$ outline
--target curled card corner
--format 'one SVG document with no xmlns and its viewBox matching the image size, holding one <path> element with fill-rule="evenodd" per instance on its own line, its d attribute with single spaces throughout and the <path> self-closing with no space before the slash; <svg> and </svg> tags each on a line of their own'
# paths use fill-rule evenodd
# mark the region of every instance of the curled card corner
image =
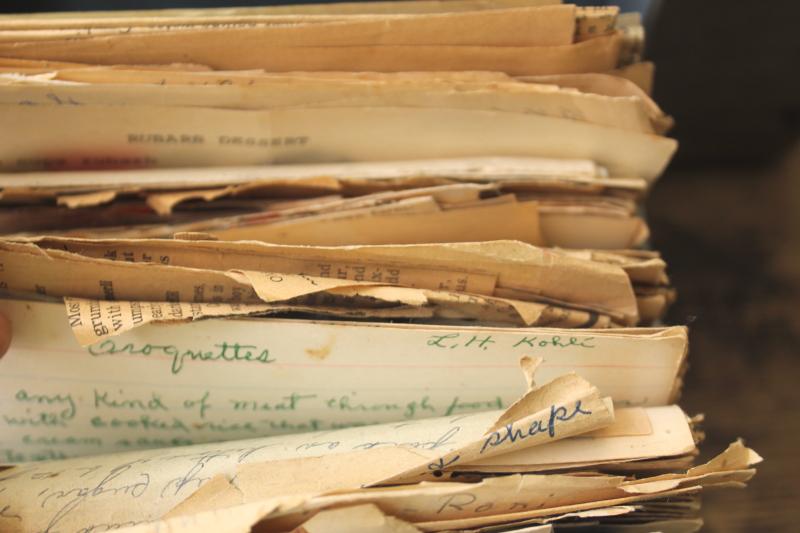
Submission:
<svg viewBox="0 0 800 533">
<path fill-rule="evenodd" d="M 528 391 L 533 390 L 536 386 L 534 377 L 536 371 L 544 360 L 542 357 L 533 357 L 526 355 L 521 357 L 519 362 L 526 381 Z"/>
</svg>

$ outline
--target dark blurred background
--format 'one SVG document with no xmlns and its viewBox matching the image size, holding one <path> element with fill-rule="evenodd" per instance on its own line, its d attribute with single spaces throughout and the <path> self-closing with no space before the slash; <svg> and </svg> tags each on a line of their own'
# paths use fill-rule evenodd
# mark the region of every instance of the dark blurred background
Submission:
<svg viewBox="0 0 800 533">
<path fill-rule="evenodd" d="M 679 153 L 652 193 L 647 205 L 653 244 L 666 258 L 680 297 L 670 313 L 669 322 L 691 325 L 691 364 L 681 404 L 690 414 L 705 413 L 708 438 L 704 446 L 704 458 L 719 452 L 739 435 L 767 459 L 747 491 L 714 491 L 703 498 L 707 531 L 797 531 L 800 524 L 800 460 L 796 458 L 800 434 L 800 287 L 800 143 L 797 136 L 800 117 L 800 40 L 796 24 L 800 17 L 800 2 L 789 0 L 760 2 L 664 1 L 620 2 L 624 9 L 638 5 L 646 9 L 648 30 L 647 57 L 657 63 L 655 100 L 677 120 L 673 134 L 680 142 Z M 132 1 L 30 0 L 0 3 L 0 12 L 17 12 L 281 4 L 289 1 Z"/>
<path fill-rule="evenodd" d="M 800 39 L 792 21 L 800 18 L 800 1 L 748 2 L 685 2 L 663 1 L 649 33 L 648 55 L 656 64 L 655 100 L 677 120 L 673 134 L 681 144 L 676 159 L 655 187 L 647 205 L 654 247 L 666 256 L 679 297 L 667 320 L 690 325 L 690 368 L 681 403 L 689 413 L 705 413 L 708 438 L 703 449 L 706 457 L 740 435 L 766 459 L 748 490 L 711 493 L 703 497 L 707 531 L 800 531 L 800 487 L 794 483 L 800 474 L 797 446 L 800 441 L 800 328 L 800 143 L 797 138 L 800 107 Z"/>
</svg>

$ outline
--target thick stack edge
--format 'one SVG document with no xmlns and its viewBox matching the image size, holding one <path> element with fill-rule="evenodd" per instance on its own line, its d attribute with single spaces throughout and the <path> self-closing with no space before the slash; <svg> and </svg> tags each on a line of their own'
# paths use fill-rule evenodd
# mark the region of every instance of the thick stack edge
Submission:
<svg viewBox="0 0 800 533">
<path fill-rule="evenodd" d="M 662 322 L 675 296 L 662 255 L 648 248 L 649 230 L 641 204 L 678 147 L 667 135 L 673 120 L 651 99 L 653 65 L 642 60 L 643 30 L 637 17 L 612 7 L 583 8 L 548 0 L 429 0 L 273 7 L 0 15 L 0 275 L 0 312 L 13 323 L 13 342 L 0 363 L 0 530 L 12 532 L 206 532 L 293 531 L 298 533 L 452 531 L 695 531 L 700 528 L 699 493 L 706 487 L 743 486 L 754 474 L 759 455 L 737 440 L 708 463 L 697 464 L 703 419 L 677 406 L 687 365 L 688 330 Z"/>
</svg>

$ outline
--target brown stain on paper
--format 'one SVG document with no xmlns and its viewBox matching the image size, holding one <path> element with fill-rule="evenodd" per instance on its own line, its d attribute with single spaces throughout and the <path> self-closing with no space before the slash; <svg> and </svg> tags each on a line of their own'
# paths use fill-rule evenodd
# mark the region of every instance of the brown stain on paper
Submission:
<svg viewBox="0 0 800 533">
<path fill-rule="evenodd" d="M 310 357 L 314 359 L 323 360 L 328 357 L 332 349 L 335 342 L 335 335 L 331 335 L 328 341 L 322 346 L 318 348 L 306 348 L 305 353 Z"/>
</svg>

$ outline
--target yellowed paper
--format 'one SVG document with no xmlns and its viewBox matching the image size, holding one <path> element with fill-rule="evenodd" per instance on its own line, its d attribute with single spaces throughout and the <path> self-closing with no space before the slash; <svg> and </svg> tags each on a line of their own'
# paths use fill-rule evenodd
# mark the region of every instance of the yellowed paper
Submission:
<svg viewBox="0 0 800 533">
<path fill-rule="evenodd" d="M 556 208 L 543 207 L 539 208 L 542 239 L 543 245 L 567 248 L 586 248 L 609 249 L 637 248 L 643 245 L 649 236 L 649 229 L 644 219 L 634 216 L 621 216 L 617 214 L 609 215 L 576 212 L 570 208 Z"/>
<path fill-rule="evenodd" d="M 108 336 L 115 335 L 152 322 L 194 320 L 204 317 L 245 315 L 265 312 L 271 308 L 267 305 L 206 304 L 202 303 L 197 304 L 174 302 L 128 302 L 85 300 L 66 298 L 65 303 L 69 322 L 81 345 L 88 345 Z"/>
<path fill-rule="evenodd" d="M 69 323 L 80 345 L 87 346 L 151 323 L 180 323 L 217 317 L 226 318 L 256 315 L 265 316 L 277 314 L 302 313 L 319 317 L 382 320 L 397 318 L 429 318 L 434 316 L 434 310 L 422 305 L 428 302 L 417 302 L 401 288 L 402 294 L 383 294 L 373 291 L 368 293 L 371 298 L 378 299 L 385 298 L 405 303 L 389 307 L 369 307 L 320 305 L 313 301 L 305 305 L 300 303 L 243 304 L 122 301 L 85 300 L 65 297 L 65 304 Z M 240 351 L 232 347 L 229 351 L 224 349 L 218 354 L 203 352 L 184 355 L 190 359 L 209 358 L 227 361 L 267 359 L 264 354 L 255 354 L 247 350 Z M 175 357 L 172 372 L 178 373 L 183 367 L 183 358 Z"/>
<path fill-rule="evenodd" d="M 580 83 L 573 83 L 565 88 L 550 84 L 560 80 L 595 76 L 590 74 L 567 76 L 545 76 L 541 84 L 529 82 L 537 78 L 524 78 L 525 83 L 510 78 L 500 81 L 492 79 L 467 81 L 434 73 L 418 73 L 415 79 L 385 76 L 380 80 L 311 78 L 304 74 L 245 76 L 240 75 L 224 77 L 221 73 L 192 73 L 174 82 L 161 71 L 138 73 L 139 84 L 130 72 L 109 69 L 105 74 L 109 79 L 102 85 L 66 84 L 58 80 L 82 81 L 87 72 L 73 73 L 55 72 L 53 84 L 43 85 L 37 74 L 35 84 L 17 83 L 0 87 L 0 103 L 14 105 L 24 102 L 28 105 L 106 105 L 183 106 L 240 109 L 270 109 L 291 106 L 336 107 L 409 107 L 479 109 L 536 114 L 582 121 L 605 126 L 646 133 L 663 130 L 663 114 L 642 91 L 617 95 L 584 94 L 572 86 L 581 87 Z"/>
<path fill-rule="evenodd" d="M 345 4 L 328 4 L 324 6 L 305 5 L 203 10 L 169 10 L 128 12 L 118 11 L 112 15 L 101 12 L 84 12 L 77 16 L 72 16 L 68 13 L 52 14 L 45 18 L 40 14 L 25 18 L 10 16 L 0 17 L 0 26 L 10 34 L 15 30 L 28 33 L 49 31 L 53 32 L 63 28 L 73 28 L 80 33 L 82 28 L 87 36 L 113 28 L 142 30 L 148 27 L 162 28 L 167 24 L 176 31 L 196 25 L 247 23 L 268 20 L 303 21 L 307 22 L 339 20 L 352 15 L 418 13 L 447 13 L 495 9 L 527 8 L 559 3 L 554 1 L 537 0 L 451 1 L 446 2 L 432 1 L 419 1 L 403 4 L 388 2 L 364 2 Z M 614 7 L 596 8 L 580 8 L 576 10 L 575 39 L 581 40 L 603 34 L 613 29 L 613 19 L 618 11 Z M 85 35 L 76 32 L 75 36 Z M 561 5 L 550 9 L 559 9 Z"/>
<path fill-rule="evenodd" d="M 607 328 L 611 326 L 611 321 L 609 316 L 587 311 L 571 309 L 556 305 L 503 298 L 482 296 L 439 291 L 424 291 L 428 301 L 433 307 L 434 316 L 444 319 L 459 320 L 475 320 L 483 324 L 511 324 L 515 325 L 569 328 Z"/>
<path fill-rule="evenodd" d="M 201 190 L 172 192 L 148 195 L 146 201 L 149 206 L 160 215 L 165 216 L 171 213 L 174 206 L 185 201 L 199 199 L 210 201 L 227 195 L 233 192 L 233 187 L 225 187 L 225 188 Z"/>
<path fill-rule="evenodd" d="M 476 472 L 529 472 L 581 468 L 591 465 L 639 460 L 649 457 L 678 457 L 692 452 L 695 448 L 695 442 L 687 417 L 678 406 L 664 406 L 644 409 L 640 408 L 615 409 L 615 423 L 604 429 L 561 441 L 474 462 L 466 467 L 455 467 L 455 469 Z M 630 422 L 643 417 L 649 428 L 645 431 L 640 424 Z"/>
<path fill-rule="evenodd" d="M 112 190 L 113 191 L 103 191 L 84 194 L 66 195 L 58 197 L 57 201 L 58 205 L 65 205 L 71 209 L 108 203 L 114 200 L 117 196 L 117 192 Z"/>
<path fill-rule="evenodd" d="M 639 310 L 641 320 L 645 323 L 651 323 L 660 319 L 664 316 L 668 309 L 674 302 L 676 298 L 676 292 L 674 288 L 670 287 L 637 287 L 635 290 L 637 294 L 637 306 Z"/>
<path fill-rule="evenodd" d="M 6 445 L 0 451 L 1 463 L 53 459 L 309 431 L 332 430 L 357 424 L 416 421 L 424 418 L 465 415 L 479 410 L 504 408 L 526 391 L 516 363 L 524 354 L 545 357 L 538 371 L 540 383 L 574 370 L 597 385 L 603 395 L 613 395 L 618 405 L 663 405 L 674 401 L 687 346 L 685 328 L 618 330 L 573 330 L 538 328 L 459 327 L 287 319 L 252 319 L 237 317 L 160 325 L 151 323 L 83 348 L 75 340 L 64 305 L 0 300 L 0 311 L 14 323 L 14 337 L 9 351 L 0 361 L 0 424 Z M 44 397 L 53 399 L 52 403 L 38 403 Z"/>
<path fill-rule="evenodd" d="M 682 481 L 675 484 L 662 484 L 659 478 L 628 481 L 621 477 L 607 476 L 563 476 L 559 475 L 537 476 L 512 476 L 485 479 L 478 484 L 442 483 L 424 483 L 412 486 L 364 490 L 313 497 L 291 509 L 297 503 L 287 498 L 268 500 L 235 508 L 244 510 L 261 507 L 260 514 L 267 520 L 260 525 L 280 529 L 303 520 L 299 517 L 313 509 L 345 505 L 372 503 L 378 506 L 386 513 L 414 523 L 425 530 L 432 531 L 471 528 L 537 518 L 555 517 L 563 514 L 603 508 L 697 492 L 705 486 L 725 486 L 732 480 L 745 480 L 752 476 L 753 470 L 747 468 L 761 460 L 755 453 L 746 449 L 741 451 L 729 449 L 707 467 L 708 473 L 701 475 L 674 475 Z M 644 486 L 653 492 L 642 492 Z"/>
<path fill-rule="evenodd" d="M 497 21 L 495 25 L 508 30 L 508 35 L 498 37 L 504 33 L 495 28 L 495 34 L 488 33 L 484 27 L 463 36 L 448 30 L 438 35 L 429 34 L 432 28 L 443 23 L 436 20 L 421 20 L 420 16 L 386 15 L 352 17 L 331 15 L 303 16 L 260 16 L 244 18 L 233 17 L 201 20 L 186 20 L 158 25 L 136 25 L 137 21 L 130 21 L 127 26 L 100 27 L 94 22 L 69 28 L 47 29 L 3 30 L 0 41 L 18 45 L 39 42 L 50 44 L 67 40 L 85 40 L 93 43 L 100 38 L 107 37 L 117 42 L 120 37 L 137 41 L 155 37 L 161 46 L 175 46 L 216 33 L 226 32 L 233 35 L 242 30 L 248 30 L 262 39 L 289 46 L 301 46 L 305 43 L 328 43 L 338 46 L 385 41 L 410 43 L 415 40 L 429 44 L 440 42 L 452 44 L 470 44 L 513 43 L 534 46 L 570 45 L 574 31 L 570 31 L 575 25 L 572 6 L 557 6 L 531 14 L 529 6 L 522 8 L 496 10 L 489 16 Z M 439 14 L 433 19 L 451 18 L 453 23 L 478 28 L 471 19 L 474 12 L 465 12 L 460 16 L 454 17 L 450 14 Z M 524 33 L 520 30 L 518 20 L 508 19 L 510 15 L 520 15 L 532 31 Z M 383 38 L 382 26 L 392 28 L 393 34 Z M 417 27 L 410 32 L 402 23 L 408 22 Z M 331 33 L 327 37 L 318 35 L 311 29 Z M 552 26 L 545 27 L 543 21 L 552 19 Z M 171 39 L 163 39 L 164 35 L 169 35 Z M 134 43 L 140 46 L 142 41 Z"/>
<path fill-rule="evenodd" d="M 501 412 L 491 411 L 481 414 L 423 421 L 413 424 L 373 426 L 281 437 L 271 440 L 231 443 L 192 448 L 113 455 L 19 467 L 0 473 L 0 491 L 11 498 L 6 508 L 21 518 L 17 530 L 76 528 L 103 523 L 109 527 L 156 519 L 199 487 L 211 476 L 247 469 L 246 463 L 352 452 L 379 448 L 396 449 L 401 455 L 409 452 L 426 466 L 445 452 L 452 452 L 485 441 L 495 450 L 522 448 L 538 443 L 539 439 L 521 437 L 515 442 L 499 442 L 485 430 Z M 518 411 L 522 419 L 509 422 L 509 427 L 535 419 L 546 426 L 547 441 L 569 436 L 570 429 L 579 426 L 586 431 L 609 424 L 611 418 L 602 401 L 596 407 L 602 411 L 582 412 L 580 400 L 575 400 L 576 386 L 587 391 L 593 387 L 567 376 L 558 379 L 538 393 L 535 389 L 526 396 L 534 409 L 540 403 L 554 401 L 546 415 Z M 57 479 L 44 477 L 36 473 L 56 470 L 61 472 Z M 360 479 L 373 480 L 375 473 L 363 469 Z M 242 493 L 246 500 L 259 498 L 257 493 Z M 77 492 L 88 494 L 76 500 L 70 495 Z M 562 415 L 562 410 L 574 409 L 572 416 Z M 253 483 L 252 490 L 260 490 L 259 483 Z M 386 461 L 377 465 L 386 470 Z M 357 489 L 360 485 L 340 488 Z"/>
<path fill-rule="evenodd" d="M 577 10 L 576 15 L 576 23 L 575 40 L 579 42 L 583 40 L 595 38 L 601 35 L 605 35 L 614 32 L 619 11 L 618 6 L 586 6 Z"/>
<path fill-rule="evenodd" d="M 276 500 L 271 500 L 266 503 L 222 509 L 212 512 L 178 516 L 161 523 L 167 523 L 170 530 L 176 533 L 193 532 L 199 527 L 216 528 L 215 531 L 223 530 L 232 533 L 245 532 L 258 523 L 260 517 L 267 515 L 276 509 L 280 502 Z M 631 513 L 637 509 L 632 506 L 615 506 L 583 511 L 579 511 L 533 520 L 525 521 L 536 525 L 520 529 L 520 533 L 552 533 L 552 528 L 548 523 L 568 519 L 583 519 L 590 520 L 603 517 L 612 517 Z M 143 525 L 121 530 L 125 533 L 142 533 L 152 531 L 151 525 Z M 437 530 L 434 525 L 428 530 Z"/>
<path fill-rule="evenodd" d="M 313 275 L 277 271 L 270 274 L 262 271 L 231 270 L 227 272 L 167 265 L 173 260 L 172 256 L 141 254 L 130 257 L 144 260 L 144 264 L 121 260 L 93 259 L 53 249 L 45 255 L 35 255 L 32 248 L 9 243 L 3 256 L 7 274 L 6 281 L 10 289 L 34 292 L 49 278 L 49 289 L 38 289 L 40 293 L 61 296 L 115 300 L 257 303 L 286 300 L 312 293 L 353 286 L 366 286 L 404 285 L 410 289 L 403 292 L 412 296 L 417 303 L 426 301 L 423 294 L 410 288 L 414 286 L 463 291 L 492 292 L 497 276 L 484 273 L 448 272 L 444 270 L 409 267 L 404 269 L 403 265 L 359 264 L 352 261 L 344 264 L 324 263 L 323 255 L 305 265 L 317 269 Z M 75 272 L 75 277 L 55 279 L 49 274 L 58 264 Z M 120 250 L 119 259 L 127 257 L 129 252 Z M 177 243 L 194 244 L 201 241 L 171 241 Z"/>
<path fill-rule="evenodd" d="M 209 31 L 197 42 L 183 43 L 179 46 L 166 43 L 162 45 L 156 37 L 163 35 L 165 39 L 180 37 L 183 33 L 142 35 L 128 38 L 102 37 L 86 39 L 21 43 L 0 43 L 0 54 L 23 59 L 40 59 L 110 65 L 123 64 L 131 65 L 164 64 L 185 62 L 205 65 L 217 70 L 265 69 L 272 72 L 321 71 L 399 72 L 404 71 L 468 71 L 472 70 L 499 71 L 514 75 L 538 75 L 609 71 L 617 66 L 622 41 L 620 34 L 615 33 L 574 44 L 551 46 L 524 46 L 465 44 L 388 44 L 382 45 L 358 44 L 341 46 L 320 44 L 311 44 L 307 46 L 277 45 L 258 40 L 258 33 L 245 29 L 235 32 L 250 40 L 238 42 L 224 33 L 216 37 Z M 137 37 L 147 39 L 127 47 Z M 477 21 L 482 20 L 486 12 L 480 12 Z M 241 49 L 246 41 L 247 50 Z M 318 25 L 311 25 L 315 32 Z"/>
<path fill-rule="evenodd" d="M 84 20 L 94 20 L 101 24 L 114 24 L 115 20 L 119 24 L 124 25 L 132 19 L 152 19 L 177 18 L 182 19 L 199 17 L 220 16 L 297 15 L 319 15 L 340 14 L 344 15 L 400 13 L 427 13 L 456 12 L 489 9 L 552 5 L 561 3 L 556 0 L 420 0 L 402 4 L 390 1 L 350 2 L 323 4 L 282 5 L 276 6 L 172 9 L 68 12 L 27 14 L 23 16 L 15 15 L 3 15 L 0 19 L 5 24 L 24 27 L 35 27 L 48 26 L 54 24 L 57 28 L 75 21 L 82 25 Z"/>
<path fill-rule="evenodd" d="M 673 120 L 663 112 L 650 96 L 652 83 L 653 72 L 652 63 L 636 63 L 618 70 L 607 73 L 590 73 L 566 75 L 522 77 L 516 79 L 523 81 L 529 81 L 537 83 L 552 83 L 562 87 L 571 87 L 586 93 L 602 94 L 607 96 L 626 97 L 634 97 L 641 101 L 646 108 L 656 131 L 663 134 L 673 126 Z"/>
<path fill-rule="evenodd" d="M 610 398 L 601 398 L 597 389 L 575 374 L 567 374 L 541 387 L 533 389 L 508 408 L 485 433 L 480 440 L 467 443 L 417 467 L 408 469 L 389 477 L 380 483 L 405 482 L 428 478 L 447 468 L 452 468 L 484 458 L 506 454 L 512 450 L 525 449 L 562 438 L 587 432 L 613 423 L 614 413 Z"/>
<path fill-rule="evenodd" d="M 519 183 L 539 181 L 574 182 L 585 187 L 598 183 L 609 186 L 626 180 L 603 178 L 604 170 L 590 160 L 495 157 L 480 158 L 437 159 L 379 162 L 361 162 L 303 165 L 281 165 L 238 167 L 75 171 L 61 172 L 28 172 L 19 175 L 9 174 L 0 175 L 0 184 L 5 190 L 20 184 L 19 177 L 24 176 L 25 186 L 31 188 L 85 187 L 99 189 L 106 187 L 140 187 L 149 190 L 180 188 L 216 187 L 244 183 L 264 186 L 274 183 L 303 185 L 310 181 L 329 191 L 339 191 L 341 186 L 340 182 L 389 182 L 414 178 L 446 178 L 460 182 L 512 181 Z"/>
<path fill-rule="evenodd" d="M 658 252 L 647 250 L 610 250 L 606 251 L 590 250 L 562 250 L 562 253 L 572 256 L 619 265 L 626 271 L 634 284 L 642 284 L 652 286 L 666 285 L 670 282 L 666 272 L 666 264 Z"/>
<path fill-rule="evenodd" d="M 324 294 L 316 292 L 309 297 L 296 298 L 291 302 L 283 301 L 255 304 L 156 302 L 87 300 L 67 297 L 65 301 L 69 323 L 79 343 L 86 346 L 151 323 L 176 323 L 217 317 L 222 318 L 257 315 L 261 317 L 301 313 L 319 318 L 340 318 L 382 320 L 398 318 L 412 318 L 424 321 L 460 320 L 473 321 L 485 326 L 497 325 L 598 328 L 610 328 L 610 319 L 604 316 L 542 304 L 446 292 L 384 286 L 354 286 L 349 283 L 345 287 L 328 289 Z M 260 291 L 271 290 L 261 284 Z M 268 292 L 261 297 L 269 298 Z M 256 279 L 253 286 L 259 285 Z"/>
<path fill-rule="evenodd" d="M 421 531 L 411 524 L 384 514 L 375 505 L 367 504 L 320 512 L 300 526 L 294 533 L 416 533 Z"/>
<path fill-rule="evenodd" d="M 500 8 L 491 10 L 420 14 L 322 17 L 295 17 L 262 15 L 256 18 L 227 20 L 217 24 L 211 19 L 194 23 L 184 20 L 173 30 L 169 23 L 154 27 L 141 26 L 131 20 L 123 31 L 110 32 L 98 31 L 75 35 L 67 32 L 60 41 L 58 30 L 33 32 L 29 36 L 45 45 L 67 44 L 74 58 L 87 58 L 83 54 L 97 46 L 109 46 L 126 58 L 113 64 L 162 64 L 166 61 L 145 61 L 131 60 L 132 54 L 144 47 L 155 47 L 165 51 L 177 48 L 189 50 L 198 44 L 230 52 L 249 45 L 248 53 L 258 53 L 251 46 L 264 42 L 276 46 L 342 46 L 410 44 L 553 46 L 571 44 L 575 30 L 575 8 L 572 4 L 559 6 Z M 15 49 L 25 48 L 28 32 L 12 31 L 2 40 L 15 42 Z M 183 59 L 166 63 L 187 62 Z M 95 62 L 78 59 L 86 63 Z"/>
<path fill-rule="evenodd" d="M 736 442 L 721 454 L 704 465 L 690 469 L 684 474 L 672 474 L 624 482 L 618 486 L 621 497 L 603 502 L 607 506 L 635 501 L 640 498 L 621 496 L 626 493 L 653 498 L 683 491 L 696 491 L 706 485 L 714 485 L 725 486 L 731 482 L 742 484 L 751 478 L 756 471 L 750 467 L 762 461 L 761 457 L 752 450 L 743 446 L 741 442 Z M 437 528 L 463 528 L 502 522 L 508 520 L 544 516 L 549 513 L 538 511 L 524 511 L 514 515 L 510 514 L 503 516 L 470 519 L 437 524 Z M 567 509 L 560 509 L 562 513 Z"/>
<path fill-rule="evenodd" d="M 63 81 L 94 85 L 161 84 L 169 86 L 186 85 L 228 85 L 243 86 L 289 84 L 298 88 L 316 86 L 321 82 L 348 83 L 348 87 L 357 88 L 365 83 L 383 82 L 389 86 L 403 81 L 406 88 L 420 84 L 463 82 L 473 84 L 477 83 L 508 82 L 514 79 L 506 74 L 495 71 L 427 71 L 405 72 L 296 71 L 283 73 L 268 72 L 261 69 L 237 70 L 213 70 L 180 65 L 152 65 L 144 66 L 122 65 L 113 66 L 70 64 L 50 66 L 50 61 L 14 60 L 10 66 L 4 66 L 0 57 L 0 71 L 5 75 L 19 74 L 13 79 L 22 84 L 28 79 L 46 84 L 63 86 L 76 84 L 57 83 Z M 34 68 L 21 68 L 16 66 L 16 62 L 27 62 L 38 66 Z M 289 98 L 289 94 L 282 97 Z"/>
<path fill-rule="evenodd" d="M 235 481 L 227 485 L 217 480 L 199 490 L 170 512 L 171 516 L 218 508 L 221 503 L 237 500 L 242 503 L 294 493 L 298 494 L 330 491 L 399 481 L 407 483 L 417 478 L 434 478 L 442 475 L 441 465 L 446 462 L 452 466 L 466 462 L 472 457 L 504 453 L 495 449 L 486 449 L 497 444 L 495 433 L 490 430 L 481 439 L 472 441 L 475 437 L 453 436 L 460 442 L 455 445 L 458 449 L 448 452 L 449 459 L 425 452 L 425 446 L 411 446 L 411 449 L 372 447 L 360 451 L 302 460 L 274 461 L 244 465 L 236 469 Z M 516 404 L 519 421 L 508 409 L 502 416 L 506 423 L 506 429 L 514 432 L 508 445 L 517 448 L 534 447 L 538 440 L 529 427 L 526 434 L 517 427 L 530 424 L 540 426 L 546 418 L 550 427 L 547 442 L 568 436 L 570 431 L 582 432 L 588 424 L 602 424 L 602 418 L 614 416 L 585 382 L 574 376 L 563 376 L 540 390 L 529 391 L 524 400 Z M 551 405 L 549 414 L 532 415 L 520 407 L 548 399 L 548 391 L 559 391 L 567 397 L 583 397 L 575 402 L 576 408 L 594 409 L 591 423 L 587 417 L 577 424 L 559 407 L 554 411 Z M 469 429 L 461 432 L 471 433 Z"/>
<path fill-rule="evenodd" d="M 13 127 L 2 131 L 0 155 L 3 170 L 17 170 L 154 167 L 248 165 L 283 163 L 320 163 L 344 161 L 374 161 L 491 156 L 536 157 L 590 159 L 607 168 L 612 174 L 655 179 L 666 166 L 676 147 L 676 141 L 668 138 L 590 124 L 574 120 L 522 113 L 461 109 L 354 107 L 282 109 L 259 111 L 143 106 L 0 106 L 0 112 Z"/>
<path fill-rule="evenodd" d="M 644 61 L 621 67 L 608 72 L 609 74 L 623 78 L 632 82 L 642 89 L 646 94 L 651 95 L 653 86 L 655 70 L 655 65 L 651 62 Z"/>
<path fill-rule="evenodd" d="M 6 268 L 0 276 L 9 289 L 53 295 L 100 299 L 136 300 L 149 301 L 220 301 L 246 303 L 260 303 L 250 284 L 225 271 L 237 270 L 274 272 L 489 295 L 518 300 L 550 302 L 609 315 L 623 323 L 634 324 L 638 314 L 630 280 L 621 267 L 573 258 L 513 241 L 385 246 L 315 247 L 275 245 L 247 241 L 89 240 L 52 238 L 39 240 L 38 245 L 28 241 L 0 243 Z M 73 274 L 67 277 L 54 273 L 66 269 Z"/>
<path fill-rule="evenodd" d="M 211 231 L 211 235 L 227 240 L 257 240 L 279 244 L 323 245 L 388 244 L 414 244 L 444 242 L 483 241 L 509 239 L 536 245 L 545 245 L 539 230 L 539 218 L 535 203 L 513 203 L 515 204 L 467 208 L 427 214 L 367 214 L 361 216 L 354 214 L 337 219 L 299 220 L 260 225 L 251 225 Z"/>
<path fill-rule="evenodd" d="M 747 481 L 755 474 L 755 469 L 749 468 L 764 461 L 755 451 L 745 446 L 742 441 L 738 440 L 730 445 L 725 451 L 707 463 L 691 468 L 684 474 L 668 474 L 632 481 L 626 484 L 625 491 L 632 493 L 648 493 L 674 489 L 694 483 L 743 483 Z"/>
<path fill-rule="evenodd" d="M 371 288 L 384 287 L 386 284 L 366 281 L 354 281 L 329 277 L 310 276 L 302 274 L 297 275 L 275 272 L 251 271 L 231 271 L 229 274 L 236 279 L 241 279 L 243 283 L 250 284 L 258 297 L 265 302 L 283 301 L 320 292 L 337 292 L 348 291 L 347 294 L 369 294 L 376 298 L 380 298 L 379 293 L 369 292 Z M 410 291 L 415 296 L 410 303 L 420 305 L 426 301 L 422 291 Z M 401 289 L 394 291 L 395 297 L 405 297 L 405 291 Z M 409 303 L 404 300 L 397 303 Z"/>
</svg>

